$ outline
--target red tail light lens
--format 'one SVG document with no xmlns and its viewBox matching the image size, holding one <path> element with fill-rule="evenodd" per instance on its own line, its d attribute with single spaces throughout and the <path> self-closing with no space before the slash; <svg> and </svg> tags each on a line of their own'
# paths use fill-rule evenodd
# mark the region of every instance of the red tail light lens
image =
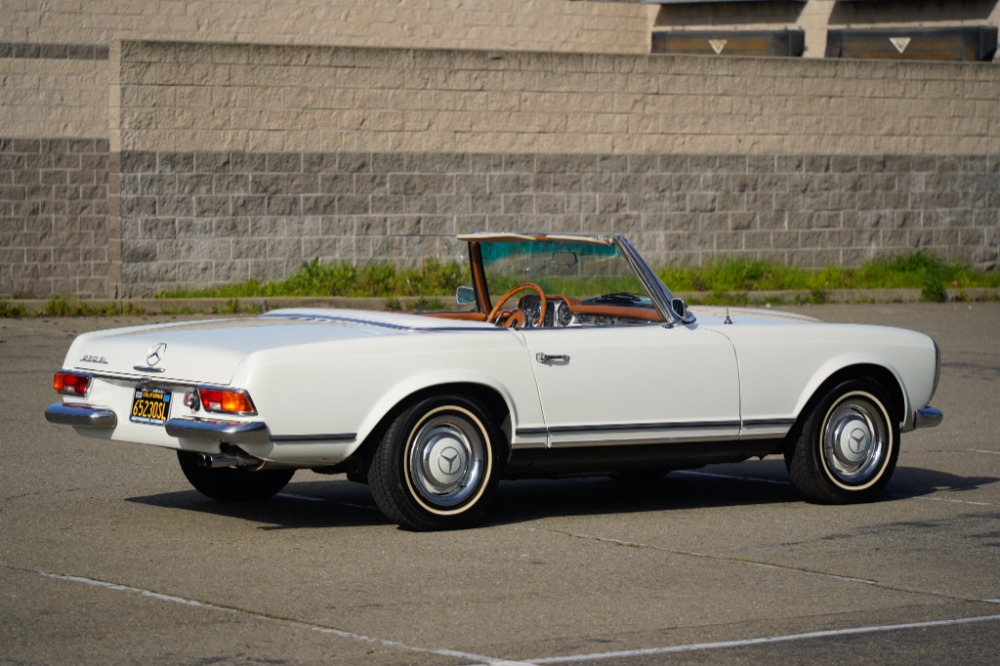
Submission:
<svg viewBox="0 0 1000 666">
<path fill-rule="evenodd" d="M 90 388 L 91 376 L 82 374 L 60 371 L 55 373 L 53 382 L 53 386 L 56 392 L 66 395 L 79 396 L 85 396 Z"/>
<path fill-rule="evenodd" d="M 198 392 L 202 407 L 205 411 L 235 414 L 255 414 L 256 410 L 248 394 L 242 391 L 207 388 L 199 388 Z"/>
</svg>

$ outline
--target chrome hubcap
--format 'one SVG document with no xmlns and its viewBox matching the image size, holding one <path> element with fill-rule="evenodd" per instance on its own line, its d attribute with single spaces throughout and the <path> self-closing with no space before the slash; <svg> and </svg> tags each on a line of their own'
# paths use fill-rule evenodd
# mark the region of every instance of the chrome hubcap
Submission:
<svg viewBox="0 0 1000 666">
<path fill-rule="evenodd" d="M 863 483 L 877 473 L 885 459 L 890 437 L 882 413 L 877 405 L 857 394 L 851 394 L 835 405 L 828 414 L 823 431 L 823 455 L 826 466 L 835 477 L 844 483 L 853 484 Z"/>
<path fill-rule="evenodd" d="M 461 503 L 477 490 L 484 472 L 485 458 L 482 436 L 473 424 L 450 414 L 441 414 L 432 417 L 419 425 L 413 438 L 408 461 L 410 476 L 415 489 L 424 500 L 439 507 L 450 507 Z"/>
</svg>

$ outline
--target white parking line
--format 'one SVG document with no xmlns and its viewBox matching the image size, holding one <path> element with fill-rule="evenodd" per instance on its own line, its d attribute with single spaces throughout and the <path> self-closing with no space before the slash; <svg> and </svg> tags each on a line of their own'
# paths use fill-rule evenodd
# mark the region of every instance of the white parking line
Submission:
<svg viewBox="0 0 1000 666">
<path fill-rule="evenodd" d="M 137 594 L 161 601 L 248 616 L 252 618 L 305 629 L 346 639 L 399 650 L 457 658 L 479 666 L 539 666 L 545 664 L 569 663 L 617 659 L 697 651 L 745 647 L 795 641 L 854 635 L 1000 621 L 1000 614 L 901 624 L 860 627 L 726 641 L 669 646 L 597 653 L 556 656 L 513 661 L 442 648 L 424 648 L 301 621 L 279 618 L 243 609 L 232 608 L 130 586 L 79 576 L 36 571 L 41 576 L 57 580 L 83 584 L 111 590 Z M 1000 599 L 983 601 L 1000 603 Z"/>
<path fill-rule="evenodd" d="M 961 500 L 933 497 L 912 496 L 906 495 L 893 495 L 893 497 L 897 497 L 905 499 L 911 499 L 925 501 L 933 501 L 974 506 L 994 506 L 994 504 L 989 502 L 982 502 L 967 500 Z"/>
<path fill-rule="evenodd" d="M 633 658 L 637 657 L 704 650 L 735 648 L 795 641 L 874 633 L 947 626 L 984 622 L 1000 621 L 1000 614 L 993 615 L 901 624 L 849 628 L 738 640 L 691 644 L 674 646 L 588 654 L 559 656 L 535 659 L 529 659 L 528 662 L 536 665 Z"/>
<path fill-rule="evenodd" d="M 294 620 L 278 618 L 248 610 L 223 606 L 121 584 L 107 582 L 86 577 L 52 573 L 43 571 L 35 571 L 41 576 L 62 581 L 78 583 L 111 590 L 136 594 L 166 602 L 198 607 L 210 610 L 243 615 L 256 619 L 305 629 L 346 639 L 399 650 L 452 657 L 490 666 L 531 666 L 520 662 L 516 662 L 448 649 L 423 648 L 385 639 L 367 636 L 325 626 Z"/>
</svg>

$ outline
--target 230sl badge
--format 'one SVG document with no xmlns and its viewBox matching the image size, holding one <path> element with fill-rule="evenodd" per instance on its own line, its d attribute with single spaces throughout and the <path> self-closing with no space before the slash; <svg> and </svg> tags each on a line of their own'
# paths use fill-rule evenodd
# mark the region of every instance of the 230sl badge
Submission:
<svg viewBox="0 0 1000 666">
<path fill-rule="evenodd" d="M 80 360 L 80 362 L 89 363 L 99 364 L 103 364 L 107 365 L 108 363 L 107 359 L 103 356 L 89 355 L 84 355 Z"/>
</svg>

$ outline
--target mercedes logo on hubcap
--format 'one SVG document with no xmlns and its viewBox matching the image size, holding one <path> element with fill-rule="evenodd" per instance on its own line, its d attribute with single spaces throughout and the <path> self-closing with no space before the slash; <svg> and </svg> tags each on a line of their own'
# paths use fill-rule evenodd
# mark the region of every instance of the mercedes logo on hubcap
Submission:
<svg viewBox="0 0 1000 666">
<path fill-rule="evenodd" d="M 441 472 L 447 475 L 454 475 L 458 468 L 460 461 L 460 452 L 455 448 L 450 446 L 441 452 L 438 458 L 438 467 Z"/>
<path fill-rule="evenodd" d="M 856 428 L 850 433 L 849 440 L 849 447 L 852 453 L 859 454 L 866 450 L 868 445 L 868 437 L 866 432 L 860 428 Z"/>
</svg>

